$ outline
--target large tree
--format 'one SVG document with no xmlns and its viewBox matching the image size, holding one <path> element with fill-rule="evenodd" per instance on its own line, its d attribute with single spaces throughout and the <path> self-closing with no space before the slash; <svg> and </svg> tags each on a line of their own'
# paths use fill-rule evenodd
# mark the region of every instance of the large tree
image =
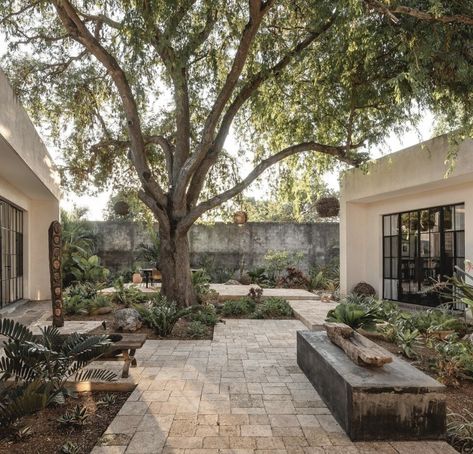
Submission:
<svg viewBox="0 0 473 454">
<path fill-rule="evenodd" d="M 9 47 L 2 64 L 32 116 L 46 126 L 63 155 L 65 184 L 73 190 L 140 185 L 139 197 L 151 210 L 159 223 L 163 293 L 184 305 L 196 300 L 191 283 L 187 231 L 199 217 L 240 193 L 271 166 L 283 160 L 288 179 L 292 169 L 303 169 L 316 174 L 339 164 L 359 166 L 366 158 L 365 150 L 393 130 L 399 130 L 425 108 L 444 113 L 452 125 L 466 124 L 471 117 L 473 8 L 471 0 L 180 0 L 0 0 L 0 23 Z M 255 168 L 239 181 L 231 183 L 221 175 L 228 175 L 229 162 L 238 167 L 249 157 Z M 224 147 L 231 127 L 240 141 L 239 156 L 232 155 Z"/>
</svg>

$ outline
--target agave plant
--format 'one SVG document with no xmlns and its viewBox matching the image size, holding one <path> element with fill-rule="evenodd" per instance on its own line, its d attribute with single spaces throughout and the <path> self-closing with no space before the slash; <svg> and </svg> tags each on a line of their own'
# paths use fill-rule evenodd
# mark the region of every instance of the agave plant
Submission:
<svg viewBox="0 0 473 454">
<path fill-rule="evenodd" d="M 69 336 L 64 340 L 57 328 L 47 327 L 41 330 L 41 334 L 36 336 L 24 325 L 9 319 L 1 319 L 0 324 L 0 335 L 4 335 L 8 339 L 4 347 L 4 356 L 0 358 L 0 385 L 4 385 L 0 390 L 0 425 L 10 424 L 21 416 L 38 410 L 53 402 L 62 403 L 68 392 L 65 386 L 67 380 L 82 381 L 94 380 L 109 381 L 116 379 L 116 375 L 110 371 L 102 369 L 82 369 L 94 359 L 106 352 L 110 348 L 111 340 L 106 336 L 87 336 L 75 333 Z M 6 386 L 7 379 L 15 381 L 15 386 Z"/>
<path fill-rule="evenodd" d="M 378 320 L 376 309 L 367 309 L 356 304 L 350 303 L 341 303 L 334 309 L 328 312 L 326 321 L 331 322 L 343 323 L 354 329 L 358 329 L 361 328 L 367 330 L 374 330 L 376 327 L 376 323 Z"/>
</svg>

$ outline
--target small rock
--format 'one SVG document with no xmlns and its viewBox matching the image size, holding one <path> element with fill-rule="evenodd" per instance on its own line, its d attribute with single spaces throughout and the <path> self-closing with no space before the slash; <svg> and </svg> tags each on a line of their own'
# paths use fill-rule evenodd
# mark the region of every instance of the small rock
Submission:
<svg viewBox="0 0 473 454">
<path fill-rule="evenodd" d="M 250 285 L 252 282 L 251 278 L 248 274 L 244 273 L 240 278 L 239 281 L 242 285 Z"/>
<path fill-rule="evenodd" d="M 129 332 L 134 332 L 141 328 L 142 322 L 139 313 L 135 309 L 131 308 L 118 309 L 114 314 L 114 327 L 118 330 Z"/>
<path fill-rule="evenodd" d="M 112 312 L 113 308 L 111 307 L 100 307 L 102 308 L 98 308 L 95 312 L 94 310 L 94 315 L 102 315 L 107 314 L 111 312 Z"/>
<path fill-rule="evenodd" d="M 226 284 L 223 285 L 240 285 L 242 284 L 238 281 L 233 279 L 231 279 L 224 283 Z"/>
</svg>

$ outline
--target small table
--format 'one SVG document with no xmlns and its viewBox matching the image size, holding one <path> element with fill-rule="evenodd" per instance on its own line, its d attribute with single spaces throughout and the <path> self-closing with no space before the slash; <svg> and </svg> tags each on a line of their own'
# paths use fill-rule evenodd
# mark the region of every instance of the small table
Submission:
<svg viewBox="0 0 473 454">
<path fill-rule="evenodd" d="M 145 280 L 145 285 L 147 289 L 149 286 L 149 282 L 152 275 L 153 269 L 154 268 L 144 268 L 140 270 L 143 272 Z"/>
</svg>

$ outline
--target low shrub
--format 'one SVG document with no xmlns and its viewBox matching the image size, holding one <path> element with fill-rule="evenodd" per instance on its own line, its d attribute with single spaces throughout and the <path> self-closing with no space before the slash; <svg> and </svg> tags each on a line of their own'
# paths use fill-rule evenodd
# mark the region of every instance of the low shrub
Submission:
<svg viewBox="0 0 473 454">
<path fill-rule="evenodd" d="M 469 453 L 473 452 L 473 413 L 465 408 L 464 414 L 458 414 L 454 413 L 448 414 L 447 435 L 448 442 L 459 452 L 464 453 Z"/>
<path fill-rule="evenodd" d="M 290 305 L 285 299 L 276 297 L 270 297 L 265 299 L 262 303 L 258 305 L 254 314 L 254 318 L 268 319 L 273 318 L 290 317 L 293 315 L 293 311 Z"/>
<path fill-rule="evenodd" d="M 227 316 L 238 316 L 249 315 L 254 312 L 256 307 L 256 303 L 250 298 L 246 297 L 247 298 L 243 298 L 236 300 L 229 300 L 224 303 L 222 309 L 222 315 Z"/>
<path fill-rule="evenodd" d="M 274 287 L 276 281 L 272 278 L 264 267 L 260 267 L 252 270 L 248 271 L 249 276 L 252 284 L 256 284 L 266 288 L 270 287 Z"/>
<path fill-rule="evenodd" d="M 334 308 L 328 312 L 326 321 L 330 322 L 343 323 L 354 329 L 358 329 L 361 328 L 370 331 L 374 330 L 376 328 L 376 324 L 378 320 L 376 311 L 373 309 L 367 309 L 354 303 L 341 303 Z"/>
<path fill-rule="evenodd" d="M 115 303 L 123 305 L 126 307 L 130 307 L 136 304 L 142 304 L 148 300 L 148 296 L 137 288 L 132 286 L 126 287 L 125 284 L 124 278 L 120 276 L 114 282 L 114 286 L 115 292 L 113 296 L 113 299 Z"/>
<path fill-rule="evenodd" d="M 218 322 L 219 319 L 214 305 L 210 304 L 206 304 L 200 306 L 191 313 L 190 317 L 189 317 L 191 321 L 197 321 L 207 326 L 215 326 Z"/>
<path fill-rule="evenodd" d="M 415 347 L 419 346 L 419 340 L 420 334 L 419 330 L 406 328 L 407 329 L 399 330 L 396 333 L 395 341 L 400 350 L 403 355 L 410 359 L 416 358 L 417 354 L 415 350 Z"/>
<path fill-rule="evenodd" d="M 308 290 L 311 286 L 309 278 L 299 269 L 294 267 L 288 267 L 286 270 L 286 274 L 279 278 L 277 282 L 277 287 L 288 288 L 304 289 Z"/>
<path fill-rule="evenodd" d="M 187 331 L 188 335 L 192 338 L 201 338 L 207 335 L 207 328 L 205 324 L 197 320 L 193 320 L 195 321 L 190 322 L 188 326 Z"/>
<path fill-rule="evenodd" d="M 434 368 L 438 374 L 438 380 L 447 385 L 456 387 L 459 383 L 460 379 L 469 379 L 473 378 L 473 345 L 468 341 L 462 341 L 458 339 L 458 335 L 451 335 L 445 340 L 436 342 L 434 346 L 437 356 L 435 361 Z"/>
<path fill-rule="evenodd" d="M 179 308 L 175 302 L 168 301 L 166 297 L 158 293 L 148 304 L 142 305 L 134 305 L 134 307 L 148 326 L 154 330 L 157 335 L 165 337 L 170 335 L 175 325 L 181 317 L 184 317 L 190 314 L 191 308 Z"/>
<path fill-rule="evenodd" d="M 56 420 L 62 425 L 65 426 L 83 426 L 86 422 L 90 415 L 87 410 L 85 406 L 76 405 L 72 411 L 67 411 Z"/>
<path fill-rule="evenodd" d="M 196 295 L 200 302 L 202 299 L 210 290 L 210 283 L 211 279 L 207 272 L 203 269 L 192 273 L 192 282 Z"/>
</svg>

